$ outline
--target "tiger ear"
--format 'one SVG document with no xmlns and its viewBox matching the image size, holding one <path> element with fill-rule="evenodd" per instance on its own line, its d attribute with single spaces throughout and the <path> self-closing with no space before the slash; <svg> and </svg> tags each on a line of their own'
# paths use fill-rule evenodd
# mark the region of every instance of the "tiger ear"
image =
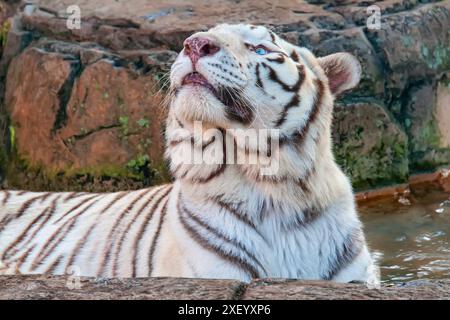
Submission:
<svg viewBox="0 0 450 320">
<path fill-rule="evenodd" d="M 351 54 L 342 52 L 329 55 L 324 57 L 318 58 L 318 62 L 324 71 L 328 79 L 330 89 L 334 95 L 338 95 L 343 92 L 357 86 L 361 77 L 361 66 L 358 60 Z"/>
</svg>

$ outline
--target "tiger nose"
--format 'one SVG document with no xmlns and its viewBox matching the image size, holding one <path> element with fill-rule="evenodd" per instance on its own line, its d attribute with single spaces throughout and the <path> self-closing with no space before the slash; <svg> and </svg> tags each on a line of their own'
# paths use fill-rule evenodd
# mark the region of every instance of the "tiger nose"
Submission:
<svg viewBox="0 0 450 320">
<path fill-rule="evenodd" d="M 184 50 L 185 54 L 189 56 L 194 66 L 200 58 L 207 56 L 211 56 L 217 53 L 221 48 L 211 40 L 207 38 L 203 37 L 190 37 L 184 41 Z"/>
</svg>

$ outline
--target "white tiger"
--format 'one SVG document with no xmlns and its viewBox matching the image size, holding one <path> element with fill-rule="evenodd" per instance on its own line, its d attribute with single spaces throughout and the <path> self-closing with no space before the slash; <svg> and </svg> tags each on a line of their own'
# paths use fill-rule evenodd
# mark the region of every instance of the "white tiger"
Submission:
<svg viewBox="0 0 450 320">
<path fill-rule="evenodd" d="M 332 155 L 330 132 L 334 96 L 357 85 L 360 78 L 360 64 L 351 54 L 338 53 L 317 59 L 308 49 L 291 45 L 264 27 L 224 24 L 189 37 L 171 69 L 171 104 L 166 129 L 167 153 L 171 170 L 176 179 L 175 183 L 142 190 L 104 194 L 76 193 L 39 193 L 19 191 L 0 191 L 0 274 L 61 274 L 76 267 L 82 276 L 127 277 L 157 276 L 237 279 L 245 281 L 260 277 L 378 282 L 377 268 L 367 248 L 361 224 L 355 209 L 354 196 L 348 179 L 336 164 Z M 267 143 L 252 144 L 238 135 L 249 129 L 271 129 L 278 132 L 277 149 L 271 150 L 272 136 L 267 137 Z M 269 175 L 263 173 L 263 162 L 230 163 L 229 157 L 258 155 L 277 156 L 277 171 Z M 189 157 L 204 156 L 200 163 L 186 161 L 191 150 Z M 203 131 L 199 133 L 193 128 L 200 121 Z"/>
</svg>

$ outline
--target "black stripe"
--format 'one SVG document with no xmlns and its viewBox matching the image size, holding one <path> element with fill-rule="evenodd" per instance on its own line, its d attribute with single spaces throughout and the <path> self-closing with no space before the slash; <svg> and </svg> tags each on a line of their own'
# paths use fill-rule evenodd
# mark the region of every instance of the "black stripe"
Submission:
<svg viewBox="0 0 450 320">
<path fill-rule="evenodd" d="M 64 226 L 55 231 L 39 252 L 32 263 L 32 268 L 35 269 L 45 262 L 53 252 L 55 248 L 59 245 L 61 240 L 66 236 L 70 228 L 75 224 L 76 220 L 72 220 L 70 224 Z"/>
<path fill-rule="evenodd" d="M 277 73 L 276 72 L 272 67 L 267 64 L 263 62 L 264 63 L 261 63 L 262 66 L 269 70 L 269 79 L 275 82 L 281 86 L 283 90 L 287 91 L 288 92 L 293 92 L 298 93 L 299 90 L 304 80 L 305 76 L 304 69 L 303 65 L 297 65 L 298 75 L 299 77 L 295 84 L 291 85 L 289 85 L 285 83 L 279 78 Z"/>
<path fill-rule="evenodd" d="M 107 237 L 106 240 L 106 246 L 108 246 L 106 253 L 103 255 L 102 262 L 100 265 L 100 272 L 101 274 L 105 274 L 106 268 L 110 258 L 112 249 L 113 249 L 114 243 L 112 243 L 115 232 L 121 223 L 123 219 L 134 207 L 139 200 L 142 199 L 143 193 L 144 195 L 147 191 L 148 190 L 144 190 L 144 192 L 139 193 L 127 207 L 122 213 L 120 213 L 119 217 L 117 217 L 113 226 L 109 232 Z M 113 270 L 113 274 L 116 271 L 114 270 Z M 115 267 L 113 263 L 113 269 Z"/>
<path fill-rule="evenodd" d="M 271 31 L 269 31 L 269 32 L 272 42 L 276 43 L 275 42 L 275 38 L 276 40 L 275 34 Z"/>
<path fill-rule="evenodd" d="M 175 118 L 175 119 L 177 123 L 180 128 L 184 128 L 184 126 L 182 122 L 176 117 Z"/>
<path fill-rule="evenodd" d="M 54 213 L 55 211 L 56 206 L 56 202 L 60 199 L 60 195 L 52 201 L 50 207 L 45 208 L 46 212 L 44 214 L 45 217 L 42 222 L 41 221 L 30 236 L 28 240 L 24 241 L 23 245 L 19 248 L 19 247 L 16 248 L 14 253 L 12 254 L 16 254 L 19 251 L 26 246 L 27 243 L 33 240 L 35 236 L 39 233 L 50 219 Z"/>
<path fill-rule="evenodd" d="M 219 206 L 235 217 L 237 219 L 243 223 L 250 227 L 254 230 L 259 233 L 260 232 L 256 229 L 256 225 L 248 218 L 246 214 L 236 207 L 239 207 L 239 205 L 233 204 L 228 203 L 224 201 L 219 197 L 210 198 L 211 201 Z"/>
<path fill-rule="evenodd" d="M 155 251 L 160 235 L 164 221 L 167 211 L 168 198 L 166 198 L 165 202 L 161 210 L 159 222 L 152 242 L 149 254 L 148 263 L 149 270 L 148 272 L 148 276 L 151 276 L 154 268 L 153 261 Z"/>
<path fill-rule="evenodd" d="M 2 206 L 5 206 L 7 203 L 10 197 L 10 192 L 6 190 L 1 192 L 4 194 L 4 197 L 2 201 Z"/>
<path fill-rule="evenodd" d="M 54 222 L 55 224 L 58 223 L 64 218 L 74 211 L 78 209 L 84 204 L 98 196 L 99 195 L 94 195 L 92 196 L 87 198 L 82 200 L 82 201 L 77 204 L 64 213 L 63 213 L 61 217 L 60 217 Z"/>
<path fill-rule="evenodd" d="M 148 201 L 145 201 L 144 206 L 140 206 L 142 207 L 137 211 L 135 215 L 125 228 L 122 233 L 122 235 L 119 241 L 117 252 L 115 256 L 115 263 L 114 261 L 115 268 L 113 272 L 118 268 L 119 261 L 118 260 L 120 253 L 122 249 L 123 243 L 131 227 L 135 222 L 142 212 L 144 207 L 148 205 Z M 154 199 L 154 197 L 155 191 L 159 191 L 165 187 L 163 186 L 148 190 L 151 191 L 150 196 L 149 194 L 150 199 Z"/>
<path fill-rule="evenodd" d="M 31 237 L 24 243 L 28 243 L 33 240 L 34 235 L 38 232 L 40 228 L 51 216 L 47 213 L 52 207 L 46 207 L 32 220 L 15 240 L 11 242 L 7 248 L 3 251 L 2 256 L 0 260 L 4 260 L 7 258 L 9 251 L 15 249 L 14 253 L 11 254 L 11 256 L 17 253 L 20 250 L 17 247 L 22 243 L 23 243 L 29 232 L 41 219 L 45 217 L 44 222 L 40 224 L 32 234 Z M 57 197 L 53 200 L 56 201 Z"/>
<path fill-rule="evenodd" d="M 161 201 L 169 194 L 172 189 L 172 184 L 166 190 L 162 189 L 158 190 L 152 199 L 151 199 L 141 207 L 141 211 L 148 206 L 150 202 L 162 193 L 161 197 L 157 198 L 148 211 L 148 215 L 146 216 L 144 221 L 141 225 L 140 229 L 136 235 L 135 240 L 133 244 L 133 261 L 132 259 L 133 266 L 132 277 L 136 277 L 137 271 L 138 247 L 141 240 L 153 216 Z"/>
<path fill-rule="evenodd" d="M 210 182 L 213 179 L 220 175 L 225 171 L 226 165 L 227 164 L 219 164 L 217 168 L 206 177 L 205 178 L 197 177 L 192 178 L 192 181 L 197 183 L 201 183 L 202 184 Z M 186 173 L 185 173 L 183 177 L 185 177 Z"/>
<path fill-rule="evenodd" d="M 262 82 L 260 72 L 260 64 L 258 63 L 257 62 L 255 70 L 256 78 L 256 84 L 258 88 L 259 88 L 265 92 L 263 83 Z"/>
<path fill-rule="evenodd" d="M 296 232 L 300 228 L 302 228 L 310 224 L 316 220 L 318 218 L 322 216 L 323 211 L 315 207 L 311 207 L 313 208 L 306 208 L 306 209 L 302 211 L 301 215 L 296 215 L 294 221 L 285 226 L 285 230 L 292 232 L 292 231 Z"/>
<path fill-rule="evenodd" d="M 362 250 L 364 246 L 364 236 L 362 230 L 359 228 L 354 228 L 349 234 L 342 244 L 336 244 L 336 256 L 334 260 L 331 264 L 327 273 L 322 277 L 326 280 L 331 280 L 342 270 L 353 262 Z"/>
<path fill-rule="evenodd" d="M 80 239 L 77 243 L 75 247 L 72 251 L 72 253 L 68 261 L 67 266 L 69 267 L 72 265 L 80 251 L 81 251 L 84 245 L 89 238 L 93 230 L 98 224 L 100 217 L 105 213 L 116 203 L 126 195 L 129 193 L 127 192 L 120 192 L 99 212 L 95 221 L 88 230 Z"/>
<path fill-rule="evenodd" d="M 202 151 L 204 151 L 207 147 L 213 143 L 214 143 L 214 142 L 216 138 L 214 135 L 210 140 L 203 144 L 202 145 Z"/>
<path fill-rule="evenodd" d="M 98 215 L 95 221 L 88 230 L 82 238 L 78 242 L 74 250 L 72 250 L 72 254 L 69 259 L 68 262 L 68 267 L 70 267 L 73 262 L 76 258 L 79 253 L 82 249 L 87 241 L 91 235 L 91 234 L 94 229 L 98 224 L 100 217 L 105 213 L 116 203 L 126 195 L 129 193 L 127 192 L 120 192 L 115 196 L 113 200 L 108 203 L 101 211 Z"/>
<path fill-rule="evenodd" d="M 255 256 L 246 249 L 241 243 L 231 239 L 227 236 L 218 230 L 212 227 L 202 220 L 182 204 L 182 197 L 180 193 L 177 205 L 177 209 L 184 226 L 191 229 L 197 236 L 196 239 L 202 239 L 201 244 L 206 244 L 210 247 L 215 248 L 215 252 L 222 256 L 226 256 L 230 259 L 238 262 L 238 264 L 250 273 L 254 277 L 259 278 L 259 272 L 249 263 L 238 256 L 233 255 L 230 253 L 226 253 L 222 251 L 221 247 L 216 245 L 209 242 L 191 227 L 183 217 L 184 212 L 190 219 L 213 235 L 217 238 L 226 243 L 235 247 L 243 252 L 252 260 L 254 264 L 258 265 L 261 269 L 265 271 L 265 270 L 261 263 L 257 260 Z"/>
<path fill-rule="evenodd" d="M 56 269 L 59 265 L 61 262 L 63 258 L 63 256 L 59 256 L 47 269 L 44 273 L 45 274 L 54 274 L 54 273 Z"/>
<path fill-rule="evenodd" d="M 69 193 L 67 197 L 64 200 L 64 202 L 68 202 L 67 201 L 75 199 L 83 196 L 88 195 L 88 193 L 84 192 L 73 192 Z"/>
<path fill-rule="evenodd" d="M 191 145 L 195 145 L 195 140 L 193 136 L 190 136 L 190 137 L 178 140 L 172 140 L 169 142 L 169 146 L 171 147 L 175 147 L 181 143 L 186 142 L 190 142 Z"/>
<path fill-rule="evenodd" d="M 309 184 L 309 180 L 313 177 L 316 171 L 315 166 L 306 171 L 303 175 L 298 177 L 288 176 L 278 176 L 262 175 L 249 170 L 249 168 L 245 167 L 240 167 L 239 170 L 248 178 L 256 182 L 261 183 L 265 183 L 277 185 L 280 184 L 285 184 L 289 182 L 292 182 L 300 188 L 305 195 L 310 192 Z"/>
<path fill-rule="evenodd" d="M 59 244 L 62 239 L 64 239 L 71 230 L 78 220 L 81 215 L 83 214 L 99 201 L 98 197 L 99 197 L 99 194 L 88 199 L 89 200 L 94 200 L 81 210 L 75 215 L 62 224 L 52 235 L 50 239 L 45 244 L 43 248 L 45 250 L 53 242 L 52 246 L 48 249 L 46 255 L 41 248 L 41 252 L 39 256 L 37 256 L 34 262 L 36 265 L 41 263 L 45 263 L 45 261 L 48 257 Z M 83 200 L 83 204 L 87 203 Z M 55 237 L 59 237 L 56 240 Z M 63 233 L 61 232 L 65 229 Z M 79 205 L 77 209 L 80 207 Z M 60 219 L 57 220 L 60 221 Z"/>
<path fill-rule="evenodd" d="M 52 201 L 52 202 L 49 213 L 48 214 L 48 219 L 46 219 L 45 223 L 52 217 L 56 210 L 57 202 L 58 199 L 59 201 L 59 196 Z M 31 266 L 31 270 L 35 269 L 36 263 L 42 253 L 42 249 L 41 248 L 41 252 L 38 254 L 37 255 Z M 44 224 L 43 222 L 39 228 L 37 228 L 37 231 L 40 231 L 40 227 L 45 225 Z M 49 241 L 47 241 L 45 245 L 42 248 L 45 248 Z M 53 235 L 52 237 L 49 239 L 53 239 Z M 56 233 L 52 234 L 55 235 L 55 234 Z"/>
<path fill-rule="evenodd" d="M 1 222 L 0 227 L 0 232 L 4 230 L 10 222 L 21 217 L 34 203 L 35 202 L 41 199 L 47 198 L 49 193 L 46 193 L 27 200 L 23 204 L 15 214 L 7 214 Z"/>
<path fill-rule="evenodd" d="M 309 186 L 311 178 L 315 176 L 316 172 L 316 169 L 313 163 L 313 167 L 310 168 L 303 173 L 303 175 L 295 180 L 296 185 L 300 187 L 302 190 L 304 194 L 308 193 L 311 191 Z"/>
<path fill-rule="evenodd" d="M 285 62 L 285 58 L 284 54 L 279 55 L 278 57 L 274 58 L 266 58 L 266 60 L 280 64 L 284 63 Z"/>
<path fill-rule="evenodd" d="M 30 199 L 25 202 L 24 203 L 20 209 L 17 212 L 15 216 L 16 219 L 20 217 L 30 208 L 33 203 L 39 200 L 43 200 L 47 198 L 50 194 L 51 193 L 45 193 Z"/>
<path fill-rule="evenodd" d="M 268 74 L 272 74 L 271 79 L 276 82 L 280 84 L 285 91 L 289 91 L 294 92 L 294 95 L 288 103 L 284 106 L 279 118 L 275 123 L 275 127 L 280 127 L 286 120 L 287 114 L 290 108 L 299 106 L 300 102 L 300 89 L 303 82 L 305 78 L 305 73 L 303 65 L 297 65 L 298 75 L 299 77 L 297 81 L 293 86 L 289 86 L 283 83 L 276 75 L 275 71 L 272 71 Z"/>
<path fill-rule="evenodd" d="M 299 57 L 296 51 L 294 50 L 293 50 L 290 56 L 292 60 L 293 59 L 295 62 L 299 62 Z"/>
<path fill-rule="evenodd" d="M 100 214 L 106 213 L 112 206 L 126 196 L 129 192 L 124 191 L 119 193 L 109 202 L 109 204 L 103 209 L 102 210 Z"/>
<path fill-rule="evenodd" d="M 220 130 L 222 137 L 222 150 L 223 154 L 222 163 L 218 165 L 218 167 L 206 177 L 204 178 L 199 177 L 195 177 L 191 180 L 196 183 L 201 183 L 201 184 L 210 182 L 213 179 L 222 174 L 225 170 L 227 166 L 226 162 L 227 160 L 226 139 L 226 132 L 224 129 L 220 129 Z M 188 171 L 186 171 L 180 178 L 182 179 L 187 175 Z"/>
<path fill-rule="evenodd" d="M 252 122 L 254 118 L 254 114 L 251 107 L 251 103 L 240 93 L 240 89 L 228 87 L 224 88 L 220 88 L 216 91 L 218 99 L 226 106 L 226 114 L 229 120 L 239 122 L 244 124 L 248 124 Z"/>
<path fill-rule="evenodd" d="M 46 209 L 34 218 L 20 234 L 17 238 L 9 244 L 7 248 L 3 251 L 0 261 L 6 260 L 7 257 L 10 250 L 14 249 L 14 247 L 15 247 L 21 243 L 26 236 L 29 231 L 42 217 L 45 213 L 47 209 L 46 207 Z"/>
<path fill-rule="evenodd" d="M 234 255 L 227 254 L 220 250 L 220 248 L 210 243 L 196 232 L 184 219 L 181 215 L 180 220 L 184 228 L 189 234 L 191 238 L 205 249 L 213 253 L 219 255 L 223 259 L 237 266 L 241 269 L 250 274 L 251 278 L 259 278 L 259 274 L 255 268 L 242 260 L 241 258 L 233 256 Z"/>
<path fill-rule="evenodd" d="M 324 85 L 320 80 L 317 79 L 314 81 L 317 89 L 313 105 L 307 120 L 304 126 L 303 126 L 298 130 L 293 133 L 290 137 L 280 137 L 280 145 L 290 141 L 296 143 L 297 147 L 301 145 L 299 144 L 303 144 L 312 124 L 315 122 L 319 114 L 321 103 L 322 105 L 325 88 Z"/>
<path fill-rule="evenodd" d="M 20 268 L 26 261 L 30 253 L 35 249 L 36 245 L 35 243 L 34 245 L 29 248 L 17 259 L 15 269 L 16 269 L 15 272 L 20 274 Z"/>
<path fill-rule="evenodd" d="M 89 203 L 88 202 L 84 202 L 84 203 L 88 203 L 86 207 L 85 207 L 77 213 L 68 219 L 61 225 L 63 226 L 70 222 L 71 221 L 75 220 L 75 221 L 83 214 L 87 211 L 102 198 L 105 196 L 103 195 L 97 195 L 95 196 L 90 198 L 89 200 L 94 200 Z M 61 220 L 59 220 L 55 222 L 55 224 L 59 221 Z"/>
<path fill-rule="evenodd" d="M 289 109 L 293 107 L 299 106 L 300 102 L 300 99 L 299 94 L 295 94 L 292 98 L 289 103 L 285 105 L 281 114 L 277 121 L 275 123 L 275 127 L 280 127 L 286 120 Z"/>
</svg>

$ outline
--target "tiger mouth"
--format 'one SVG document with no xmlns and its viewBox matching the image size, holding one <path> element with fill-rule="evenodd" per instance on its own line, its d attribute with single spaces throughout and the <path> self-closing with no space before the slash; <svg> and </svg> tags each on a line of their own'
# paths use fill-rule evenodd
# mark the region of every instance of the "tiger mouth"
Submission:
<svg viewBox="0 0 450 320">
<path fill-rule="evenodd" d="M 185 76 L 182 82 L 182 85 L 191 85 L 204 87 L 210 91 L 223 105 L 227 107 L 227 113 L 229 118 L 241 122 L 246 123 L 250 122 L 253 118 L 253 113 L 250 106 L 249 102 L 243 97 L 237 89 L 229 88 L 216 88 L 201 74 L 197 72 L 192 72 Z"/>
<path fill-rule="evenodd" d="M 192 72 L 185 76 L 183 80 L 182 85 L 191 85 L 202 86 L 208 89 L 218 98 L 217 90 L 210 84 L 204 76 L 197 72 Z"/>
</svg>

